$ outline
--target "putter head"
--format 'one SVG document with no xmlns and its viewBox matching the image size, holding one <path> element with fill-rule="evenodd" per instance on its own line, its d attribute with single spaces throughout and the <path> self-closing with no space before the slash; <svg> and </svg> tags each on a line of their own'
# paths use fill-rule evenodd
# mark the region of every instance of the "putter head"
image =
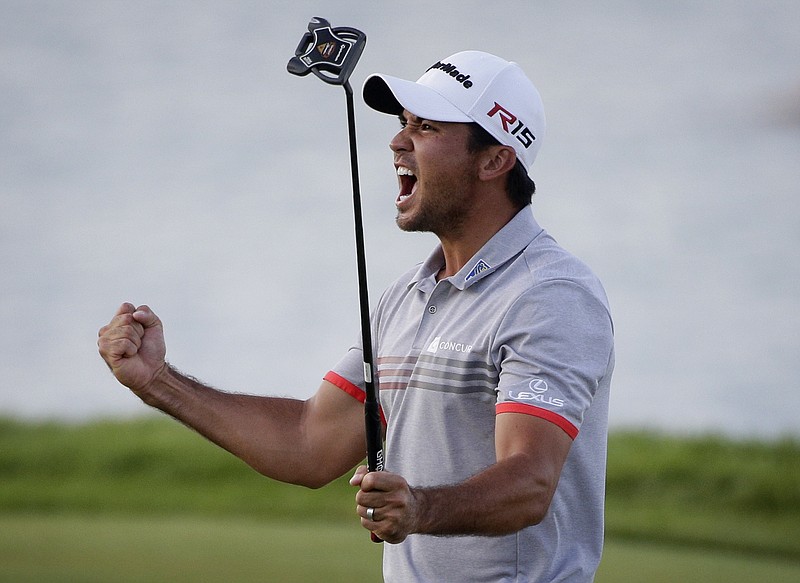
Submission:
<svg viewBox="0 0 800 583">
<path fill-rule="evenodd" d="M 346 27 L 332 28 L 327 20 L 314 16 L 308 26 L 308 31 L 303 36 L 295 52 L 295 56 L 290 59 L 286 67 L 290 73 L 300 76 L 304 76 L 311 72 L 326 83 L 334 85 L 345 85 L 354 69 L 366 43 L 366 35 L 357 29 Z"/>
</svg>

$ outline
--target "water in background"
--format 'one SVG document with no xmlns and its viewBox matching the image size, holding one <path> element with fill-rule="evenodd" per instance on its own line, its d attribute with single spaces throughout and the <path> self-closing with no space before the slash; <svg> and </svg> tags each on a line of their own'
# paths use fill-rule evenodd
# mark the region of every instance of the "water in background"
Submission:
<svg viewBox="0 0 800 583">
<path fill-rule="evenodd" d="M 367 31 L 369 42 L 352 82 L 355 88 L 374 70 L 415 78 L 432 62 L 466 47 L 487 50 L 519 62 L 540 88 L 548 115 L 548 135 L 532 173 L 539 187 L 534 211 L 545 227 L 600 274 L 609 292 L 616 321 L 618 358 L 611 413 L 612 424 L 771 437 L 799 431 L 800 394 L 795 364 L 800 348 L 800 4 L 793 1 L 663 3 L 626 0 L 598 4 L 571 2 L 481 2 L 407 3 L 401 12 L 352 0 L 321 8 L 317 3 L 205 3 L 5 2 L 0 36 L 0 414 L 73 419 L 141 413 L 145 407 L 114 382 L 96 353 L 96 332 L 123 300 L 151 304 L 164 319 L 171 362 L 210 383 L 245 392 L 308 396 L 358 333 L 345 111 L 341 90 L 286 74 L 285 67 L 311 15 Z M 356 111 L 372 297 L 434 244 L 431 236 L 400 233 L 393 224 L 395 185 L 387 143 L 398 124 L 358 103 Z"/>
</svg>

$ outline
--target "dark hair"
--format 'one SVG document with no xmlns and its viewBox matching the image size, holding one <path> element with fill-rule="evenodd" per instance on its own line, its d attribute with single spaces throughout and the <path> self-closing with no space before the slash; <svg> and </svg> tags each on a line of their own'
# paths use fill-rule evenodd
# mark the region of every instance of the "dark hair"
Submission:
<svg viewBox="0 0 800 583">
<path fill-rule="evenodd" d="M 520 208 L 531 203 L 533 195 L 535 194 L 535 184 L 520 160 L 518 159 L 513 169 L 509 172 L 506 187 L 507 193 L 511 201 Z M 501 143 L 487 131 L 477 123 L 473 122 L 468 124 L 470 128 L 470 140 L 468 146 L 470 152 L 478 152 L 490 146 L 499 145 Z"/>
</svg>

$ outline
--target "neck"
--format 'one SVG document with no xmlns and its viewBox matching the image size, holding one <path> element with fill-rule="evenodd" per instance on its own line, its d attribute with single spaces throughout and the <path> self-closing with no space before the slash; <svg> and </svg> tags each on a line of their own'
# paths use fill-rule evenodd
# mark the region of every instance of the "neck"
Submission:
<svg viewBox="0 0 800 583">
<path fill-rule="evenodd" d="M 437 276 L 437 281 L 449 277 L 461 270 L 489 240 L 511 220 L 519 210 L 508 204 L 488 209 L 479 205 L 457 232 L 451 233 L 437 234 L 441 243 L 445 261 L 445 265 Z"/>
</svg>

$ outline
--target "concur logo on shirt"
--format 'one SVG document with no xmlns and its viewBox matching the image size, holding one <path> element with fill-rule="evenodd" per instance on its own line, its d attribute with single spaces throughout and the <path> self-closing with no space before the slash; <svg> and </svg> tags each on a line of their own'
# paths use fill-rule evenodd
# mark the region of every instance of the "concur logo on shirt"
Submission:
<svg viewBox="0 0 800 583">
<path fill-rule="evenodd" d="M 452 351 L 466 353 L 470 352 L 474 346 L 464 343 L 460 343 L 449 341 L 442 341 L 440 336 L 436 336 L 427 348 L 427 352 L 436 354 L 440 349 L 444 351 Z"/>
</svg>

